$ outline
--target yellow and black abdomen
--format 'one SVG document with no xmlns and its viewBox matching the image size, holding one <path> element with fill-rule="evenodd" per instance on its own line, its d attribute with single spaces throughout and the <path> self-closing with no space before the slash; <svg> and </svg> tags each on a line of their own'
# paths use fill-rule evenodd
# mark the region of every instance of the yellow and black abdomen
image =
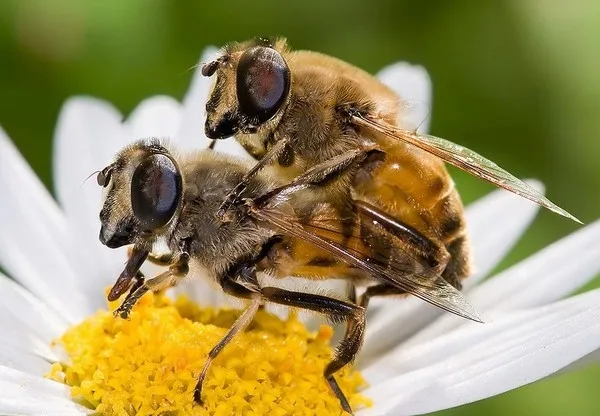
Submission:
<svg viewBox="0 0 600 416">
<path fill-rule="evenodd" d="M 373 155 L 356 177 L 354 185 L 356 201 L 362 200 L 376 207 L 405 225 L 415 230 L 441 250 L 425 254 L 419 246 L 412 247 L 424 258 L 429 254 L 433 254 L 439 262 L 439 271 L 443 277 L 455 287 L 460 288 L 460 281 L 470 274 L 470 248 L 467 240 L 466 227 L 462 202 L 453 182 L 441 160 L 421 150 L 399 142 L 377 137 L 376 141 L 383 153 Z"/>
</svg>

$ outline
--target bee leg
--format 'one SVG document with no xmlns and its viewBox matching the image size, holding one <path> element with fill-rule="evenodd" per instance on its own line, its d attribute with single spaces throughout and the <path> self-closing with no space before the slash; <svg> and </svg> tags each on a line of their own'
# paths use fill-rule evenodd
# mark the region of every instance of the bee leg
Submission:
<svg viewBox="0 0 600 416">
<path fill-rule="evenodd" d="M 316 165 L 287 184 L 274 189 L 265 193 L 254 200 L 254 206 L 261 207 L 271 202 L 276 197 L 281 194 L 289 193 L 295 190 L 305 188 L 311 186 L 317 186 L 325 184 L 332 180 L 338 178 L 341 174 L 346 173 L 349 168 L 356 167 L 366 159 L 370 153 L 378 150 L 370 148 L 363 148 L 349 151 L 339 155 L 325 162 Z"/>
<path fill-rule="evenodd" d="M 159 266 L 169 266 L 173 264 L 176 260 L 176 256 L 175 255 L 171 253 L 167 253 L 159 255 L 157 255 L 153 253 L 149 253 L 148 256 L 147 260 L 152 263 Z"/>
<path fill-rule="evenodd" d="M 271 251 L 275 246 L 283 241 L 283 237 L 279 235 L 274 235 L 261 247 L 260 251 L 256 257 L 254 264 L 256 264 L 270 255 Z M 251 276 L 254 282 L 257 288 L 258 286 L 258 282 L 256 279 L 256 272 Z M 264 309 L 265 307 L 264 303 L 261 303 L 258 309 Z M 248 279 L 244 279 L 243 274 L 240 278 L 247 281 Z"/>
<path fill-rule="evenodd" d="M 330 180 L 334 179 L 351 167 L 355 167 L 366 159 L 371 152 L 377 150 L 370 148 L 359 148 L 361 149 L 351 150 L 337 156 L 327 161 L 314 166 L 304 173 L 293 180 L 290 184 L 291 186 L 304 184 L 315 185 L 320 185 Z"/>
<path fill-rule="evenodd" d="M 201 397 L 202 387 L 204 380 L 213 361 L 218 355 L 238 333 L 246 329 L 247 327 L 252 321 L 262 302 L 260 295 L 256 292 L 252 297 L 251 303 L 248 306 L 236 320 L 224 337 L 212 348 L 203 367 L 194 391 L 194 400 L 199 404 L 203 404 Z"/>
<path fill-rule="evenodd" d="M 135 280 L 128 293 L 127 297 L 132 296 L 132 295 L 137 289 L 143 285 L 145 281 L 145 277 L 143 273 L 142 272 L 138 270 L 135 276 Z"/>
<path fill-rule="evenodd" d="M 212 139 L 207 147 L 207 150 L 213 151 L 215 147 L 217 141 L 215 138 L 213 141 Z"/>
<path fill-rule="evenodd" d="M 187 254 L 183 254 L 177 263 L 172 265 L 168 270 L 151 279 L 142 281 L 135 290 L 130 292 L 122 303 L 114 312 L 114 316 L 119 316 L 124 319 L 128 318 L 132 308 L 142 296 L 150 290 L 155 291 L 160 291 L 176 284 L 178 280 L 185 276 L 189 270 L 188 263 L 189 258 Z"/>
<path fill-rule="evenodd" d="M 444 246 L 440 241 L 434 240 L 423 234 L 418 230 L 403 222 L 399 219 L 391 216 L 379 208 L 364 201 L 358 200 L 354 203 L 355 209 L 361 217 L 370 220 L 370 224 L 377 224 L 376 228 L 372 225 L 367 228 L 363 229 L 364 237 L 371 239 L 371 234 L 376 234 L 384 231 L 391 234 L 396 237 L 405 244 L 404 248 L 426 265 L 439 274 L 443 272 L 450 259 L 450 255 Z"/>
<path fill-rule="evenodd" d="M 146 260 L 158 266 L 169 266 L 176 261 L 176 256 L 172 253 L 166 253 L 157 255 L 151 252 L 148 252 Z M 129 247 L 128 250 L 128 256 L 131 257 L 135 251 L 135 247 Z"/>
<path fill-rule="evenodd" d="M 230 267 L 228 271 L 218 280 L 224 292 L 233 296 L 244 299 L 250 299 L 251 303 L 235 322 L 228 332 L 210 352 L 198 379 L 194 392 L 194 398 L 196 402 L 202 403 L 201 394 L 203 382 L 213 361 L 222 350 L 239 332 L 244 330 L 249 325 L 259 308 L 263 306 L 262 298 L 259 285 L 256 274 L 256 264 L 268 256 L 269 252 L 274 246 L 282 241 L 282 237 L 277 234 L 265 242 L 257 255 L 252 258 L 247 258 L 241 259 Z"/>
<path fill-rule="evenodd" d="M 225 293 L 244 299 L 250 299 L 251 303 L 237 319 L 227 333 L 212 349 L 209 353 L 206 361 L 199 376 L 194 392 L 194 399 L 198 404 L 202 404 L 201 394 L 202 390 L 202 386 L 211 365 L 214 360 L 218 355 L 237 334 L 245 329 L 252 321 L 257 311 L 262 303 L 262 299 L 258 290 L 258 282 L 256 279 L 256 271 L 255 267 L 247 262 L 243 262 L 233 266 L 227 274 L 221 278 L 219 282 Z M 242 278 L 244 282 L 252 284 L 255 281 L 256 290 L 249 289 L 246 285 L 243 285 L 234 280 L 239 276 Z"/>
<path fill-rule="evenodd" d="M 130 287 L 131 281 L 133 278 L 138 276 L 139 269 L 146 259 L 149 253 L 147 251 L 134 246 L 130 252 L 128 261 L 124 269 L 111 289 L 106 298 L 110 301 L 115 301 Z"/>
<path fill-rule="evenodd" d="M 347 297 L 350 302 L 357 304 L 357 288 L 354 282 L 348 282 L 346 289 L 347 293 Z"/>
<path fill-rule="evenodd" d="M 279 158 L 286 148 L 288 148 L 289 140 L 283 139 L 276 142 L 274 146 L 246 173 L 242 179 L 228 195 L 217 212 L 217 216 L 223 217 L 230 208 L 240 197 L 246 188 L 250 180 L 261 170 L 266 166 L 270 164 L 274 161 Z"/>
<path fill-rule="evenodd" d="M 213 361 L 218 355 L 238 333 L 244 330 L 252 321 L 261 303 L 260 295 L 257 292 L 252 298 L 251 302 L 241 315 L 236 320 L 225 336 L 217 343 L 209 353 L 207 359 L 199 377 L 194 393 L 195 402 L 202 403 L 201 396 L 202 385 L 208 371 Z"/>
<path fill-rule="evenodd" d="M 274 287 L 263 287 L 261 292 L 265 300 L 275 303 L 314 311 L 327 315 L 334 322 L 346 321 L 346 332 L 342 341 L 335 351 L 333 359 L 327 366 L 324 372 L 325 377 L 333 392 L 339 400 L 344 411 L 352 414 L 352 410 L 345 396 L 334 377 L 336 372 L 353 361 L 361 346 L 363 341 L 366 322 L 366 317 L 364 308 L 352 303 L 320 295 L 290 291 Z"/>
<path fill-rule="evenodd" d="M 399 295 L 406 294 L 407 292 L 399 288 L 384 284 L 380 284 L 382 285 L 377 285 L 368 287 L 359 300 L 358 304 L 363 308 L 367 309 L 370 299 L 371 298 L 377 296 L 384 296 Z"/>
</svg>

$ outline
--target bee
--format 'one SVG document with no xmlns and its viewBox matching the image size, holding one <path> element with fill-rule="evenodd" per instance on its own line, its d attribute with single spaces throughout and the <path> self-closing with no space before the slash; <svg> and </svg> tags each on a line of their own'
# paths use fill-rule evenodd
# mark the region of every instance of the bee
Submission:
<svg viewBox="0 0 600 416">
<path fill-rule="evenodd" d="M 201 389 L 211 363 L 234 336 L 248 326 L 260 306 L 267 302 L 305 309 L 326 315 L 332 321 L 346 324 L 345 335 L 324 372 L 324 377 L 346 411 L 352 411 L 339 387 L 333 374 L 354 360 L 361 347 L 365 330 L 365 307 L 353 301 L 331 296 L 283 289 L 273 283 L 292 275 L 318 282 L 327 279 L 340 279 L 374 287 L 376 291 L 412 294 L 438 307 L 465 318 L 482 322 L 475 310 L 458 290 L 405 249 L 406 244 L 392 233 L 388 219 L 380 218 L 377 222 L 360 210 L 343 219 L 332 204 L 319 200 L 318 191 L 353 173 L 371 155 L 355 150 L 310 170 L 287 182 L 267 168 L 250 176 L 237 201 L 233 201 L 225 217 L 215 214 L 231 193 L 252 168 L 252 164 L 206 149 L 180 155 L 165 143 L 152 139 L 139 141 L 121 150 L 112 162 L 97 175 L 97 183 L 104 188 L 104 202 L 99 215 L 101 222 L 99 238 L 109 248 L 132 246 L 127 264 L 108 294 L 108 299 L 113 301 L 126 294 L 115 315 L 127 319 L 134 304 L 148 291 L 157 291 L 173 286 L 189 275 L 201 275 L 217 283 L 226 294 L 247 300 L 247 306 L 225 336 L 210 352 L 198 380 L 193 398 L 201 404 Z M 148 280 L 138 270 L 146 260 L 169 267 L 165 271 Z M 158 242 L 168 247 L 168 253 L 160 256 L 151 253 Z"/>
<path fill-rule="evenodd" d="M 547 199 L 537 191 L 484 157 L 464 147 L 440 138 L 404 129 L 400 123 L 402 114 L 401 97 L 370 74 L 336 58 L 315 52 L 290 50 L 285 39 L 257 39 L 227 45 L 217 59 L 202 66 L 202 75 L 216 78 L 206 105 L 205 131 L 208 138 L 216 140 L 233 136 L 258 162 L 221 207 L 222 214 L 246 185 L 249 178 L 265 166 L 274 165 L 279 176 L 288 180 L 338 156 L 358 151 L 370 155 L 352 177 L 339 181 L 337 187 L 328 187 L 322 197 L 331 203 L 350 197 L 361 200 L 358 209 L 375 221 L 385 218 L 388 230 L 405 242 L 407 250 L 427 263 L 456 288 L 461 288 L 461 280 L 470 274 L 470 253 L 462 202 L 453 182 L 446 169 L 445 162 L 541 205 L 559 214 L 579 222 L 576 218 Z"/>
</svg>

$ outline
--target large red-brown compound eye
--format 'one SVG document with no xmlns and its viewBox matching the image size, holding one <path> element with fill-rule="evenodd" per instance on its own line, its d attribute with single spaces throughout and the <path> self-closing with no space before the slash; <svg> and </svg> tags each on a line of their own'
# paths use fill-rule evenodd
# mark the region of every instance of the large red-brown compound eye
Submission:
<svg viewBox="0 0 600 416">
<path fill-rule="evenodd" d="M 134 215 L 144 230 L 152 231 L 164 226 L 169 222 L 175 213 L 182 196 L 182 180 L 180 172 L 174 163 L 168 156 L 160 154 L 154 154 L 147 157 L 135 170 L 131 184 L 131 201 Z"/>
<path fill-rule="evenodd" d="M 246 116 L 252 124 L 259 125 L 271 119 L 277 112 L 285 101 L 290 91 L 290 71 L 287 64 L 279 52 L 269 47 L 257 46 L 249 49 L 243 53 L 238 64 L 236 84 L 240 112 Z"/>
</svg>

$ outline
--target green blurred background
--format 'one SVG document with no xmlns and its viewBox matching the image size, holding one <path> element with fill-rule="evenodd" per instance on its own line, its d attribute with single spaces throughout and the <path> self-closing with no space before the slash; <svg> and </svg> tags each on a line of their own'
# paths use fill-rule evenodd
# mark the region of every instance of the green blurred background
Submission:
<svg viewBox="0 0 600 416">
<path fill-rule="evenodd" d="M 195 64 L 204 46 L 263 35 L 285 35 L 294 47 L 329 53 L 373 72 L 394 61 L 405 60 L 423 65 L 430 71 L 434 88 L 432 132 L 477 150 L 521 177 L 537 177 L 547 185 L 547 195 L 587 223 L 598 218 L 600 202 L 600 43 L 600 2 L 592 0 L 434 1 L 344 1 L 304 0 L 300 2 L 257 0 L 250 2 L 219 1 L 113 0 L 0 0 L 0 122 L 47 185 L 51 187 L 51 140 L 57 114 L 65 98 L 75 94 L 89 94 L 111 101 L 127 115 L 142 98 L 155 94 L 167 94 L 181 99 L 192 77 L 188 69 Z M 600 383 L 600 366 L 553 378 L 477 403 L 441 413 L 446 415 L 563 414 L 600 414 L 597 388 Z M 544 211 L 502 267 L 506 267 L 577 228 L 575 224 Z M 464 174 L 455 175 L 467 203 L 491 190 L 489 186 Z"/>
</svg>

